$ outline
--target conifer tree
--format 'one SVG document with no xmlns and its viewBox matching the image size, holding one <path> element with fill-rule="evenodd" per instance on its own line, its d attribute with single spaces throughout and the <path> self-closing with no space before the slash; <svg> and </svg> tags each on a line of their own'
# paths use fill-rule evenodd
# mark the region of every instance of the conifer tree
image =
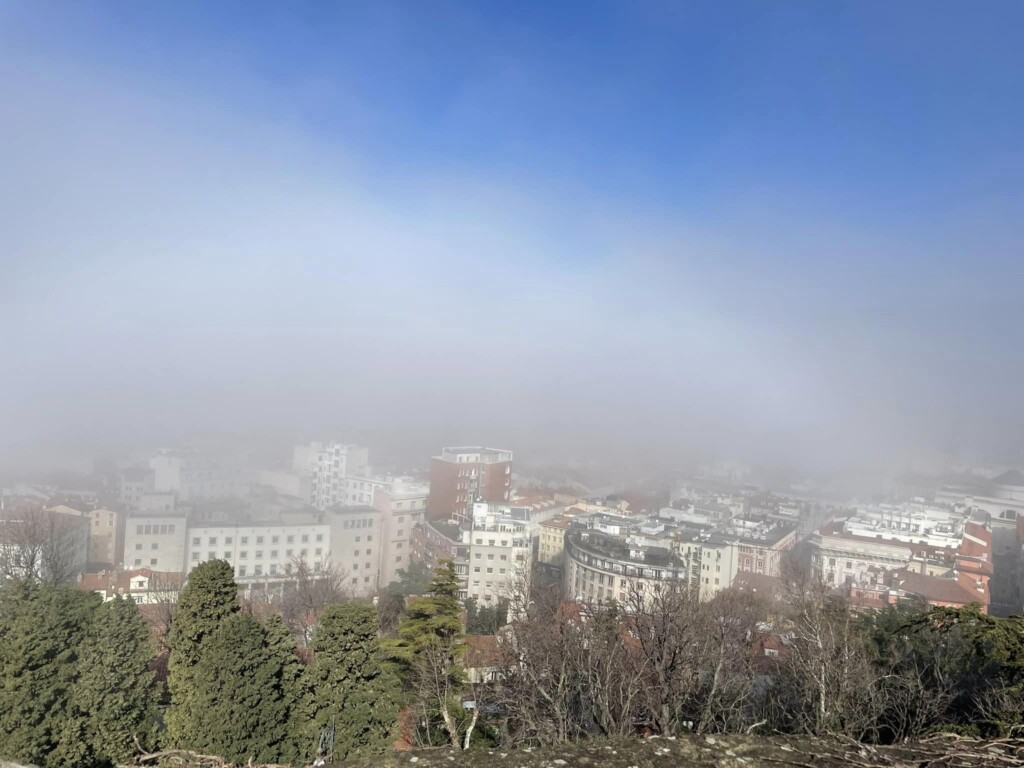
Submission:
<svg viewBox="0 0 1024 768">
<path fill-rule="evenodd" d="M 76 676 L 79 650 L 93 614 L 100 602 L 98 595 L 67 587 L 41 586 L 15 581 L 0 589 L 0 756 L 39 765 L 50 765 L 52 753 L 69 718 L 69 705 Z"/>
<path fill-rule="evenodd" d="M 305 666 L 297 654 L 297 644 L 285 621 L 280 615 L 274 614 L 264 622 L 267 648 L 272 657 L 281 663 L 280 685 L 290 725 L 288 736 L 280 747 L 278 761 L 284 763 L 306 762 L 315 752 L 317 734 L 312 733 L 310 725 L 310 713 L 311 705 L 308 676 Z"/>
<path fill-rule="evenodd" d="M 314 637 L 315 656 L 311 671 L 314 705 L 314 721 L 317 731 L 330 725 L 335 728 L 335 759 L 343 759 L 383 751 L 389 747 L 391 734 L 397 721 L 400 684 L 392 671 L 383 667 L 379 646 L 377 616 L 372 606 L 356 603 L 331 605 L 322 615 Z"/>
<path fill-rule="evenodd" d="M 245 764 L 251 757 L 256 763 L 278 762 L 287 747 L 291 726 L 286 698 L 282 688 L 283 664 L 280 654 L 269 650 L 267 630 L 254 618 L 244 614 L 235 614 L 225 619 L 216 631 L 203 642 L 202 651 L 192 679 L 193 689 L 190 700 L 191 729 L 187 735 L 190 748 L 200 752 L 218 755 L 230 761 Z"/>
<path fill-rule="evenodd" d="M 462 635 L 461 606 L 459 599 L 459 581 L 452 560 L 444 560 L 435 569 L 427 595 L 408 600 L 405 614 L 400 621 L 397 639 L 386 644 L 389 655 L 407 667 L 426 646 L 437 641 L 450 642 Z"/>
<path fill-rule="evenodd" d="M 148 629 L 131 597 L 118 596 L 97 608 L 79 651 L 77 679 L 72 690 L 69 717 L 61 735 L 60 743 L 54 755 L 56 763 L 70 767 L 107 766 L 127 762 L 136 751 L 136 740 L 146 749 L 154 747 L 157 692 L 155 677 L 149 667 L 153 651 Z"/>
<path fill-rule="evenodd" d="M 170 745 L 188 748 L 193 721 L 190 701 L 195 689 L 194 671 L 201 658 L 201 647 L 206 639 L 214 633 L 225 619 L 239 610 L 238 592 L 230 565 L 224 560 L 212 560 L 200 564 L 189 573 L 187 585 L 181 590 L 177 608 L 169 634 L 168 685 L 171 696 L 171 704 L 167 714 L 167 736 Z"/>
</svg>

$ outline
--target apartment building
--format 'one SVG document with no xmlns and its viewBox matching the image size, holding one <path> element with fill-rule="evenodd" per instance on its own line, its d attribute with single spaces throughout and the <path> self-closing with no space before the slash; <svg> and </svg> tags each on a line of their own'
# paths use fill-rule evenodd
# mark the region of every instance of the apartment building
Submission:
<svg viewBox="0 0 1024 768">
<path fill-rule="evenodd" d="M 382 514 L 381 529 L 381 560 L 378 585 L 382 589 L 398 578 L 398 571 L 408 568 L 413 555 L 414 529 L 423 524 L 429 492 L 429 483 L 412 477 L 394 477 L 383 487 L 374 491 L 372 506 Z"/>
<path fill-rule="evenodd" d="M 469 545 L 469 559 L 467 565 L 467 595 L 483 606 L 492 606 L 503 600 L 512 600 L 521 596 L 514 594 L 517 590 L 521 590 L 530 571 L 532 558 L 532 541 L 525 521 L 520 517 L 514 517 L 502 508 L 480 502 L 474 504 L 471 528 L 462 530 L 463 541 Z"/>
<path fill-rule="evenodd" d="M 345 573 L 348 586 L 355 595 L 365 596 L 375 593 L 381 580 L 381 557 L 383 546 L 384 515 L 380 510 L 367 506 L 331 507 L 323 517 L 329 526 L 330 536 L 329 546 L 332 564 Z"/>
<path fill-rule="evenodd" d="M 284 521 L 279 519 L 270 521 L 192 526 L 188 528 L 187 571 L 206 560 L 223 559 L 231 565 L 240 584 L 268 581 L 290 575 L 297 561 L 303 561 L 316 574 L 330 561 L 331 529 L 318 515 L 309 514 Z"/>
<path fill-rule="evenodd" d="M 493 502 L 507 502 L 511 499 L 512 452 L 508 450 L 480 447 L 447 447 L 442 449 L 441 454 L 432 458 L 430 476 L 430 495 L 427 508 L 427 519 L 434 521 L 455 521 L 459 523 L 469 522 L 472 512 L 472 506 L 476 501 Z"/>
<path fill-rule="evenodd" d="M 297 461 L 308 457 L 311 463 L 308 470 L 310 478 L 310 501 L 318 510 L 326 510 L 335 506 L 347 505 L 349 489 L 346 484 L 346 479 L 354 477 L 365 477 L 369 472 L 368 450 L 364 447 L 336 442 L 328 443 L 315 443 L 296 453 Z"/>
<path fill-rule="evenodd" d="M 157 571 L 179 572 L 186 571 L 187 533 L 187 519 L 184 511 L 173 510 L 165 512 L 138 513 L 126 517 L 123 550 L 123 554 L 118 560 L 126 569 L 148 568 Z"/>
<path fill-rule="evenodd" d="M 89 547 L 88 560 L 89 564 L 113 567 L 121 561 L 124 544 L 125 522 L 126 517 L 123 512 L 102 508 L 98 508 L 88 512 L 89 522 Z"/>
<path fill-rule="evenodd" d="M 239 463 L 185 449 L 163 449 L 150 459 L 149 466 L 153 474 L 152 491 L 173 493 L 181 500 L 193 500 L 207 498 L 218 498 L 242 495 L 247 491 L 252 478 L 247 470 Z"/>
</svg>

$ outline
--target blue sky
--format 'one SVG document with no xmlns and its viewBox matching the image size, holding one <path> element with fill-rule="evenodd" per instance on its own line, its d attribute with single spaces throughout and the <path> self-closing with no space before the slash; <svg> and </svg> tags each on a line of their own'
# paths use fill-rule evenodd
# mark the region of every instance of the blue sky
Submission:
<svg viewBox="0 0 1024 768">
<path fill-rule="evenodd" d="M 208 424 L 228 430 L 264 418 L 313 430 L 391 415 L 456 433 L 537 434 L 554 420 L 563 433 L 602 423 L 605 443 L 654 432 L 668 444 L 684 431 L 713 450 L 817 457 L 823 444 L 848 443 L 843 460 L 883 451 L 903 458 L 936 449 L 1017 457 L 1021 424 L 1017 387 L 1022 365 L 1005 351 L 1020 348 L 1024 193 L 1024 6 L 1019 3 L 668 3 L 7 3 L 0 5 L 0 168 L 8 180 L 0 222 L 11 238 L 3 260 L 12 308 L 76 318 L 73 330 L 51 318 L 10 335 L 8 353 L 25 373 L 4 392 L 14 447 L 62 435 L 155 438 Z M 110 363 L 94 352 L 113 343 L 129 345 L 136 361 L 176 359 L 173 377 L 125 373 L 129 417 L 99 388 L 51 384 L 61 360 L 92 377 L 109 375 Z M 358 354 L 382 379 L 365 374 L 353 357 L 314 364 L 312 350 L 289 343 L 277 362 L 323 390 L 304 397 L 251 362 L 291 333 L 307 340 L 326 328 L 316 350 L 360 338 Z M 472 423 L 454 404 L 473 392 L 482 413 L 498 399 L 516 403 L 505 424 Z M 426 382 L 404 390 L 379 350 L 414 359 Z M 482 325 L 464 319 L 489 313 L 502 350 L 476 360 Z M 131 326 L 83 297 L 83 288 L 133 313 Z M 631 371 L 598 384 L 578 372 L 596 365 Z M 503 381 L 488 399 L 478 383 Z M 326 382 L 351 381 L 337 397 Z M 583 400 L 549 384 L 558 377 Z M 521 372 L 545 370 L 543 386 Z"/>
</svg>

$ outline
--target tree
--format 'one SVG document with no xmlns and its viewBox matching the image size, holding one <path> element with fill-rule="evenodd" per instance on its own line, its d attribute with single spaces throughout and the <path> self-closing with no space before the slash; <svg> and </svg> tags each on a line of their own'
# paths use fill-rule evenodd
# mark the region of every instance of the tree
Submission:
<svg viewBox="0 0 1024 768">
<path fill-rule="evenodd" d="M 281 602 L 281 613 L 291 630 L 300 640 L 303 646 L 308 646 L 312 638 L 313 631 L 321 614 L 328 606 L 351 599 L 351 592 L 347 585 L 347 572 L 327 560 L 317 572 L 302 558 L 295 558 L 289 564 L 292 582 L 283 595 Z"/>
<path fill-rule="evenodd" d="M 244 763 L 251 758 L 256 762 L 277 762 L 287 750 L 291 726 L 286 696 L 283 688 L 284 666 L 280 654 L 270 650 L 267 630 L 254 618 L 240 613 L 225 618 L 217 629 L 203 642 L 201 655 L 194 671 L 190 724 L 186 746 L 197 751 L 218 755 L 233 762 Z"/>
<path fill-rule="evenodd" d="M 388 590 L 379 596 L 377 606 L 378 620 L 381 636 L 388 638 L 395 638 L 400 620 L 405 611 L 406 597 L 400 593 Z"/>
<path fill-rule="evenodd" d="M 23 505 L 0 512 L 0 577 L 32 580 L 51 585 L 72 583 L 84 567 L 87 550 L 88 521 L 84 518 L 44 509 L 37 505 Z"/>
<path fill-rule="evenodd" d="M 395 592 L 404 596 L 415 596 L 427 594 L 431 581 L 431 572 L 429 567 L 425 562 L 417 560 L 410 563 L 409 569 L 401 569 L 397 570 L 398 579 L 390 583 L 387 588 L 387 592 Z"/>
<path fill-rule="evenodd" d="M 238 592 L 230 565 L 224 560 L 211 560 L 201 564 L 191 571 L 186 586 L 182 589 L 168 639 L 170 650 L 168 662 L 168 685 L 171 696 L 171 704 L 167 714 L 167 733 L 171 746 L 187 747 L 192 726 L 192 712 L 190 700 L 195 688 L 194 671 L 201 658 L 201 648 L 205 640 L 215 632 L 224 620 L 239 610 Z"/>
<path fill-rule="evenodd" d="M 460 744 L 460 730 L 455 716 L 452 712 L 453 697 L 464 682 L 464 674 L 457 661 L 463 649 L 462 636 L 461 606 L 459 600 L 459 581 L 452 560 L 444 560 L 436 568 L 426 596 L 408 600 L 406 612 L 399 625 L 396 639 L 387 642 L 385 647 L 389 656 L 399 664 L 403 680 L 424 709 L 424 719 L 428 722 L 437 718 L 441 719 L 451 745 L 457 748 Z"/>
<path fill-rule="evenodd" d="M 63 730 L 56 754 L 58 763 L 69 766 L 107 766 L 127 762 L 136 751 L 136 740 L 145 749 L 155 746 L 157 688 L 154 673 L 148 668 L 153 655 L 148 628 L 130 597 L 119 597 L 98 607 L 79 650 L 77 677 L 71 696 L 69 718 Z"/>
<path fill-rule="evenodd" d="M 309 680 L 305 666 L 299 658 L 295 639 L 283 618 L 275 614 L 267 618 L 264 624 L 267 648 L 272 657 L 281 664 L 280 686 L 288 715 L 288 721 L 292 726 L 279 751 L 281 761 L 291 763 L 307 760 L 312 751 L 313 739 L 309 733 L 307 725 L 311 704 Z"/>
<path fill-rule="evenodd" d="M 314 658 L 310 674 L 314 705 L 314 722 L 317 730 L 331 726 L 335 729 L 335 760 L 385 751 L 390 745 L 390 737 L 397 721 L 400 684 L 392 670 L 383 666 L 378 639 L 378 624 L 373 607 L 359 602 L 329 606 L 322 615 L 313 640 Z"/>
<path fill-rule="evenodd" d="M 69 706 L 78 669 L 77 664 L 81 644 L 100 599 L 98 595 L 66 587 L 41 586 L 19 580 L 0 589 L 0 754 L 11 759 L 41 765 L 50 765 L 52 753 L 69 717 Z"/>
</svg>

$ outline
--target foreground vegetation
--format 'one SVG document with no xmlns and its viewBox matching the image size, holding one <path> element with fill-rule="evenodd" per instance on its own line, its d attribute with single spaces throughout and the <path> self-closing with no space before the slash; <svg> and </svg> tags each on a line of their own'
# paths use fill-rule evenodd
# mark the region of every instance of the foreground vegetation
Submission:
<svg viewBox="0 0 1024 768">
<path fill-rule="evenodd" d="M 976 610 L 905 605 L 861 615 L 796 571 L 778 600 L 730 591 L 704 602 L 672 583 L 647 594 L 629 594 L 625 605 L 580 606 L 563 602 L 554 590 L 524 586 L 506 607 L 512 619 L 485 657 L 466 657 L 465 621 L 489 631 L 499 622 L 498 615 L 460 604 L 453 564 L 441 564 L 419 597 L 388 596 L 376 607 L 360 602 L 329 603 L 303 613 L 299 624 L 240 603 L 229 565 L 213 560 L 194 569 L 178 602 L 163 645 L 168 655 L 166 684 L 154 674 L 158 646 L 130 598 L 101 603 L 97 595 L 61 586 L 11 581 L 0 590 L 0 757 L 51 768 L 108 766 L 202 759 L 198 764 L 310 764 L 318 755 L 378 765 L 396 742 L 442 750 L 389 755 L 386 761 L 507 761 L 518 768 L 561 765 L 560 750 L 573 755 L 572 764 L 643 766 L 675 754 L 695 765 L 741 763 L 744 755 L 759 764 L 829 765 L 832 760 L 861 765 L 945 764 L 942 756 L 980 751 L 1000 765 L 1019 765 L 1015 742 L 975 742 L 1014 735 L 1024 716 L 1024 621 L 989 617 Z"/>
</svg>

